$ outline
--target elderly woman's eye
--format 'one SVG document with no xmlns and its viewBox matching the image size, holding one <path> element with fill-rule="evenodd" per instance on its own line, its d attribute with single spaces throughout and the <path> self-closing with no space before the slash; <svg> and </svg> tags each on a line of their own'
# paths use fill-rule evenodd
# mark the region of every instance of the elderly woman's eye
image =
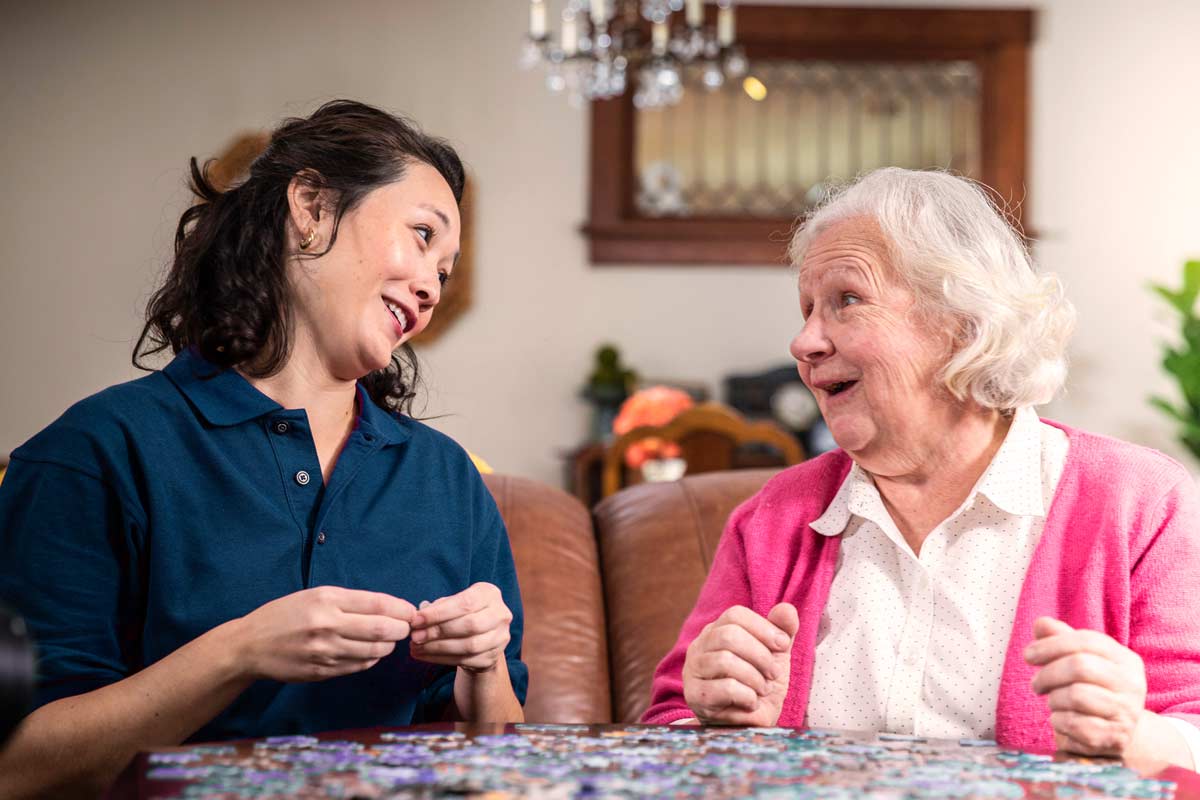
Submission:
<svg viewBox="0 0 1200 800">
<path fill-rule="evenodd" d="M 844 306 L 856 304 L 862 301 L 856 294 L 847 292 L 841 294 L 841 304 Z"/>
</svg>

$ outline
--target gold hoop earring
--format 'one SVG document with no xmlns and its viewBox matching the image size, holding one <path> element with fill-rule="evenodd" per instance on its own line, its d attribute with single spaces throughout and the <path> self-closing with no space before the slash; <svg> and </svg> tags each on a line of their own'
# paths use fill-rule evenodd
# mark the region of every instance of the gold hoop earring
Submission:
<svg viewBox="0 0 1200 800">
<path fill-rule="evenodd" d="M 315 242 L 317 234 L 316 229 L 312 228 L 309 232 L 299 243 L 300 250 L 305 250 Z"/>
</svg>

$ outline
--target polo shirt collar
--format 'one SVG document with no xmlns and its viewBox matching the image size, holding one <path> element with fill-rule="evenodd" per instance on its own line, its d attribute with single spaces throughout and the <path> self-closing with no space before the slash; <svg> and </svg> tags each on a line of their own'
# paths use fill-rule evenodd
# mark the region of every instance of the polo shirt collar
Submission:
<svg viewBox="0 0 1200 800">
<path fill-rule="evenodd" d="M 181 351 L 163 371 L 209 424 L 222 427 L 236 425 L 281 409 L 280 405 L 255 388 L 236 370 L 222 368 L 209 362 L 192 347 Z"/>
<path fill-rule="evenodd" d="M 210 425 L 222 427 L 233 426 L 284 409 L 279 404 L 255 388 L 236 370 L 222 368 L 209 362 L 192 347 L 181 352 L 162 370 Z M 363 433 L 378 437 L 384 445 L 401 443 L 410 438 L 410 432 L 394 415 L 375 405 L 360 382 L 357 386 L 360 410 L 359 427 Z"/>
<path fill-rule="evenodd" d="M 370 434 L 378 436 L 384 445 L 401 443 L 409 439 L 412 432 L 398 419 L 396 415 L 381 408 L 373 402 L 361 381 L 357 386 L 360 410 L 359 429 L 365 434 Z"/>
</svg>

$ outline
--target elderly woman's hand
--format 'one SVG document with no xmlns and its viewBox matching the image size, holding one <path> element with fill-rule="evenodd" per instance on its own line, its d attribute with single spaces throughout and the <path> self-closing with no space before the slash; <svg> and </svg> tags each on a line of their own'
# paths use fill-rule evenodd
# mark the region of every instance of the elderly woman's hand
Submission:
<svg viewBox="0 0 1200 800">
<path fill-rule="evenodd" d="M 701 723 L 763 726 L 774 726 L 778 721 L 789 683 L 791 649 L 799 623 L 796 608 L 788 603 L 780 603 L 771 609 L 766 618 L 742 606 L 731 607 L 716 620 L 706 626 L 688 647 L 682 674 L 685 700 Z"/>
<path fill-rule="evenodd" d="M 1150 713 L 1145 710 L 1147 685 L 1144 666 L 1141 657 L 1109 636 L 1094 630 L 1078 629 L 1054 618 L 1040 617 L 1034 623 L 1035 641 L 1026 648 L 1024 656 L 1028 663 L 1042 667 L 1035 676 L 1031 685 L 1036 693 L 1047 695 L 1057 746 L 1062 750 L 1088 755 L 1127 757 L 1133 752 Z"/>
</svg>

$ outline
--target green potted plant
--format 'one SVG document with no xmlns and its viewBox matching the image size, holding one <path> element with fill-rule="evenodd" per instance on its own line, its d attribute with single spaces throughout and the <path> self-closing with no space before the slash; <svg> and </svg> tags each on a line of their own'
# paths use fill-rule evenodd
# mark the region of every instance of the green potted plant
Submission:
<svg viewBox="0 0 1200 800">
<path fill-rule="evenodd" d="M 1149 401 L 1179 424 L 1179 440 L 1200 460 L 1200 318 L 1196 315 L 1195 304 L 1200 292 L 1200 259 L 1184 263 L 1182 288 L 1176 289 L 1153 283 L 1150 287 L 1167 301 L 1180 317 L 1181 342 L 1176 345 L 1164 345 L 1163 367 L 1178 383 L 1183 399 L 1182 404 L 1177 405 L 1160 396 L 1152 396 Z"/>
<path fill-rule="evenodd" d="M 590 434 L 592 441 L 604 441 L 612 436 L 612 424 L 622 404 L 630 394 L 636 381 L 636 373 L 622 364 L 618 349 L 609 343 L 598 348 L 595 354 L 593 368 L 581 393 L 583 397 L 593 404 L 593 415 Z"/>
</svg>

